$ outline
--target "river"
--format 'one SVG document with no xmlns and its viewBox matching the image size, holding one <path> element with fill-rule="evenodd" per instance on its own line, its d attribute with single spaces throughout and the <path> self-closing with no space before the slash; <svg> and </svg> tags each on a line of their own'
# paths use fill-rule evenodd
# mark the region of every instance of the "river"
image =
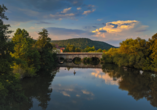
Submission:
<svg viewBox="0 0 157 110">
<path fill-rule="evenodd" d="M 114 65 L 104 65 L 100 68 L 92 66 L 87 68 L 78 68 L 75 66 L 74 68 L 66 67 L 64 64 L 64 67 L 59 67 L 50 74 L 43 72 L 36 78 L 26 78 L 21 81 L 22 86 L 22 90 L 28 99 L 29 100 L 22 105 L 23 110 L 157 110 L 157 78 L 154 73 L 144 72 L 137 70 L 126 68 L 121 68 Z"/>
</svg>

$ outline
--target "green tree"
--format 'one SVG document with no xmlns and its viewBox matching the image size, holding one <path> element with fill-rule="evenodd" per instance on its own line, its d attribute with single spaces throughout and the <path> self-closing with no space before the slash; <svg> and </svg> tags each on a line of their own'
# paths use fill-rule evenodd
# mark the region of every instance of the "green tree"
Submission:
<svg viewBox="0 0 157 110">
<path fill-rule="evenodd" d="M 36 43 L 34 44 L 36 45 L 39 52 L 41 56 L 40 60 L 40 64 L 42 68 L 43 69 L 47 69 L 45 70 L 51 69 L 52 69 L 52 68 L 55 64 L 56 55 L 54 52 L 52 55 L 52 51 L 53 47 L 51 43 L 50 44 L 51 38 L 48 37 L 48 31 L 46 29 L 42 29 L 42 31 L 38 33 L 39 35 L 39 37 Z"/>
<path fill-rule="evenodd" d="M 95 51 L 95 47 L 94 46 L 92 47 L 87 46 L 84 50 L 84 52 L 88 52 Z"/>
<path fill-rule="evenodd" d="M 150 53 L 150 57 L 153 59 L 157 59 L 157 33 L 154 35 L 153 35 L 151 39 L 150 38 L 147 44 L 149 47 Z"/>
<path fill-rule="evenodd" d="M 17 72 L 24 76 L 34 76 L 37 70 L 38 71 L 40 68 L 40 55 L 35 46 L 34 45 L 34 40 L 30 37 L 28 32 L 25 30 L 24 29 L 22 30 L 19 28 L 18 28 L 13 37 L 14 49 L 15 52 L 11 53 L 11 54 L 15 59 L 16 57 L 16 62 L 14 64 L 13 69 L 14 67 L 14 72 L 17 73 Z"/>
<path fill-rule="evenodd" d="M 10 66 L 12 65 L 13 59 L 10 54 L 10 52 L 13 52 L 13 47 L 12 49 L 13 45 L 12 42 L 9 42 L 7 41 L 9 37 L 8 34 L 12 33 L 13 32 L 8 30 L 10 29 L 7 29 L 11 26 L 9 25 L 4 24 L 3 19 L 6 20 L 8 20 L 7 16 L 5 16 L 5 12 L 7 9 L 4 5 L 0 5 L 0 73 L 10 73 L 12 70 Z"/>
<path fill-rule="evenodd" d="M 75 48 L 75 52 L 81 52 L 81 49 L 79 48 Z"/>
<path fill-rule="evenodd" d="M 98 49 L 97 52 L 102 52 L 102 49 Z"/>
</svg>

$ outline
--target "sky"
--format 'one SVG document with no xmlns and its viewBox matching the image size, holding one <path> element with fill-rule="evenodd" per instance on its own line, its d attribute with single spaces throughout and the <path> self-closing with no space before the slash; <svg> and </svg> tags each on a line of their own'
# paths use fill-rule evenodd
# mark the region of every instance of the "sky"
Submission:
<svg viewBox="0 0 157 110">
<path fill-rule="evenodd" d="M 29 32 L 30 36 L 37 40 L 38 36 L 38 32 L 42 31 L 43 28 L 47 29 L 49 33 L 49 37 L 53 40 L 61 40 L 75 38 L 89 38 L 93 40 L 102 41 L 110 44 L 115 46 L 119 46 L 119 43 L 126 39 L 131 38 L 135 39 L 135 38 L 139 37 L 147 40 L 153 36 L 157 31 L 157 10 L 156 3 L 157 5 L 157 0 L 0 0 L 0 4 L 3 4 L 9 9 L 5 12 L 9 20 L 3 22 L 12 26 L 9 28 L 15 32 L 17 28 L 25 29 Z"/>
</svg>

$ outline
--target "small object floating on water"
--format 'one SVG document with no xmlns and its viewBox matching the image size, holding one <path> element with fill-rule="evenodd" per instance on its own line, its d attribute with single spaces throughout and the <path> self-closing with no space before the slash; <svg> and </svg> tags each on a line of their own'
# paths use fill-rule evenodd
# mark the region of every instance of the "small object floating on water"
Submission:
<svg viewBox="0 0 157 110">
<path fill-rule="evenodd" d="M 76 73 L 74 69 L 74 71 L 74 76 Z"/>
</svg>

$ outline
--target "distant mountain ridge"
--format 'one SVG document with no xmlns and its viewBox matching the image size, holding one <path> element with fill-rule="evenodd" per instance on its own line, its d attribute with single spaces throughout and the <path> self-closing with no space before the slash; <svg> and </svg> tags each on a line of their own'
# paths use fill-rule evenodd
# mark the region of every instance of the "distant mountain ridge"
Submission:
<svg viewBox="0 0 157 110">
<path fill-rule="evenodd" d="M 68 44 L 73 45 L 78 48 L 78 47 L 82 49 L 86 48 L 87 46 L 91 46 L 89 47 L 95 46 L 95 48 L 96 50 L 100 48 L 102 49 L 106 49 L 107 50 L 111 48 L 111 47 L 115 48 L 115 47 L 107 43 L 100 41 L 95 41 L 88 38 L 72 38 L 74 39 L 60 40 L 56 40 L 50 41 L 55 44 L 56 44 L 61 47 L 66 47 Z"/>
</svg>

